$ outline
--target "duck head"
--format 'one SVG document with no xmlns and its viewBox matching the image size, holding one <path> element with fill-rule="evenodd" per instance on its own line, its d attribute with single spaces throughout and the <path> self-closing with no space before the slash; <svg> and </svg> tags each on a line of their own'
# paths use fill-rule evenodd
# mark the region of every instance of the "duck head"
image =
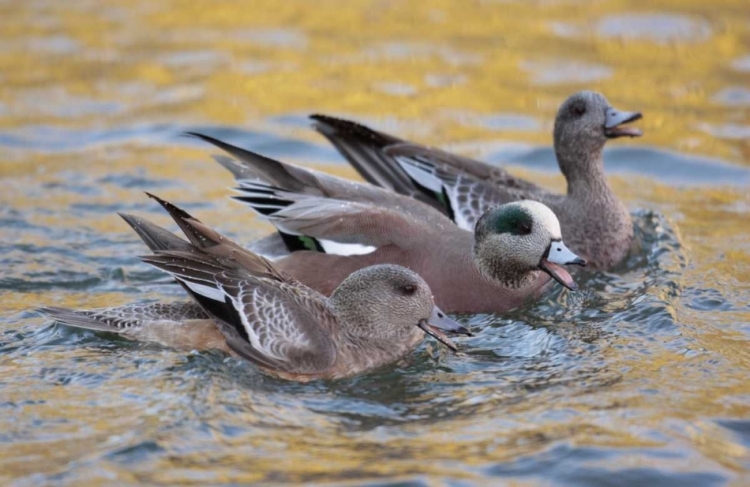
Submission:
<svg viewBox="0 0 750 487">
<path fill-rule="evenodd" d="M 562 172 L 568 178 L 591 171 L 590 165 L 602 165 L 601 153 L 607 140 L 622 137 L 638 137 L 643 134 L 641 130 L 626 124 L 643 118 L 641 113 L 624 111 L 612 107 L 606 98 L 599 93 L 591 91 L 580 91 L 570 96 L 560 107 L 555 118 L 554 135 L 555 152 Z"/>
<path fill-rule="evenodd" d="M 455 351 L 457 346 L 444 334 L 448 332 L 457 334 L 472 335 L 468 330 L 450 318 L 436 306 L 429 286 L 419 275 L 403 267 L 389 264 L 383 264 L 368 267 L 355 272 L 345 279 L 332 294 L 329 302 L 333 305 L 335 314 L 341 318 L 348 334 L 359 342 L 371 341 L 389 344 L 394 349 L 401 347 L 409 348 L 423 339 L 425 334 L 432 336 L 444 345 Z"/>
<path fill-rule="evenodd" d="M 526 200 L 506 204 L 488 211 L 478 220 L 475 231 L 475 241 L 474 254 L 480 269 L 485 275 L 510 287 L 519 287 L 535 277 L 534 271 L 543 271 L 568 289 L 576 290 L 577 286 L 570 274 L 561 266 L 566 265 L 585 265 L 586 261 L 568 249 L 563 242 L 558 219 L 549 207 L 539 202 Z"/>
</svg>

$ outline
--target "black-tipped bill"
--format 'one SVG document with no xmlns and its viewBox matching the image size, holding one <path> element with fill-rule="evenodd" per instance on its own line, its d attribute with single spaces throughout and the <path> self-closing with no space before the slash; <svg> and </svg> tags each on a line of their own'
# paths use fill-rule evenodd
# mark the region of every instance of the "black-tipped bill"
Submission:
<svg viewBox="0 0 750 487">
<path fill-rule="evenodd" d="M 577 265 L 584 266 L 586 265 L 586 261 L 574 253 L 566 246 L 562 240 L 553 240 L 550 245 L 545 257 L 545 259 L 551 262 L 562 265 Z"/>
<path fill-rule="evenodd" d="M 541 260 L 538 268 L 545 272 L 562 285 L 571 290 L 579 289 L 572 277 L 561 265 L 577 265 L 586 266 L 586 261 L 568 249 L 561 240 L 553 240 L 550 245 L 545 255 Z"/>
<path fill-rule="evenodd" d="M 472 336 L 470 331 L 450 318 L 435 305 L 429 319 L 420 321 L 418 325 L 425 333 L 433 337 L 441 343 L 456 352 L 458 347 L 442 332 L 447 332 Z"/>
</svg>

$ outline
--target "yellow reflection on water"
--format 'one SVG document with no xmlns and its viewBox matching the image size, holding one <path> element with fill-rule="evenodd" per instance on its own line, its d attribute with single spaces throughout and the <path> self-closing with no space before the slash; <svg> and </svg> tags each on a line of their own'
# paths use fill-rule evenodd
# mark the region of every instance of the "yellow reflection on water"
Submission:
<svg viewBox="0 0 750 487">
<path fill-rule="evenodd" d="M 30 187 L 61 182 L 68 173 L 85 173 L 91 183 L 113 173 L 131 173 L 139 167 L 150 177 L 182 183 L 157 192 L 178 202 L 213 201 L 217 204 L 196 211 L 202 220 L 248 237 L 269 229 L 224 197 L 232 179 L 206 159 L 208 149 L 149 138 L 159 127 L 232 126 L 323 143 L 308 127 L 281 123 L 275 117 L 324 112 L 345 114 L 433 145 L 504 141 L 549 144 L 552 119 L 559 103 L 570 93 L 584 87 L 604 92 L 617 108 L 644 111 L 644 139 L 612 143 L 622 146 L 643 144 L 750 165 L 750 15 L 746 0 L 711 2 L 680 0 L 590 2 L 568 1 L 364 1 L 236 1 L 82 2 L 13 2 L 0 5 L 0 34 L 0 132 L 6 135 L 0 167 L 0 207 L 21 211 L 32 225 L 92 229 L 105 234 L 130 234 L 114 213 L 82 220 L 69 208 L 77 204 L 106 205 L 144 199 L 138 190 L 102 183 L 100 193 L 30 192 Z M 633 359 L 622 339 L 614 337 L 604 352 L 612 383 L 602 391 L 578 390 L 568 398 L 564 388 L 525 400 L 484 389 L 474 417 L 405 426 L 381 445 L 378 430 L 353 438 L 321 413 L 298 412 L 309 423 L 295 428 L 291 441 L 287 430 L 268 428 L 268 437 L 213 435 L 194 451 L 179 451 L 142 470 L 108 466 L 117 480 L 185 483 L 212 471 L 234 482 L 268 481 L 267 472 L 285 472 L 284 480 L 323 480 L 332 472 L 406 476 L 418 473 L 471 478 L 465 470 L 455 474 L 439 460 L 457 459 L 476 467 L 538 453 L 557 440 L 605 448 L 654 447 L 661 441 L 644 437 L 645 429 L 669 430 L 671 421 L 695 422 L 675 435 L 702 455 L 689 458 L 694 469 L 741 471 L 747 467 L 748 448 L 705 418 L 750 416 L 750 381 L 750 357 L 745 336 L 734 325 L 750 322 L 748 308 L 706 314 L 677 301 L 670 310 L 695 349 L 679 353 L 658 344 L 647 362 Z M 656 208 L 678 225 L 689 263 L 678 284 L 682 288 L 711 287 L 735 303 L 746 302 L 750 292 L 747 226 L 750 197 L 746 188 L 673 187 L 643 178 L 614 176 L 614 188 L 633 208 Z M 75 441 L 0 443 L 1 481 L 36 472 L 42 460 L 52 470 L 63 470 L 119 434 L 159 430 L 158 404 L 110 398 L 111 402 L 71 410 L 64 405 L 98 392 L 79 385 L 55 386 L 34 377 L 30 389 L 6 389 L 8 402 L 32 401 L 22 413 L 46 419 L 69 418 L 72 430 L 94 417 L 88 432 Z M 0 308 L 3 316 L 48 303 L 70 307 L 118 305 L 131 298 L 119 292 L 5 293 Z M 524 414 L 546 410 L 550 404 L 582 414 L 536 425 L 524 423 Z M 33 356 L 2 360 L 3 378 L 21 377 L 40 365 Z M 0 230 L 1 240 L 46 246 L 46 236 Z M 146 392 L 179 403 L 186 393 L 161 386 Z M 562 189 L 562 177 L 518 171 L 550 187 Z M 705 354 L 715 357 L 716 382 L 705 381 Z M 100 350 L 82 351 L 80 363 L 103 362 Z M 633 456 L 620 461 L 631 466 L 651 466 L 652 459 Z M 29 261 L 26 271 L 43 272 L 57 263 Z M 44 361 L 71 360 L 67 352 L 47 350 Z M 131 128 L 135 134 L 109 139 L 103 136 Z M 123 388 L 137 390 L 143 381 L 134 379 Z M 352 178 L 349 168 L 325 167 Z M 160 361 L 179 360 L 173 355 L 155 353 Z M 250 402 L 253 391 L 239 391 L 240 398 Z M 631 420 L 628 408 L 647 412 Z M 675 385 L 696 384 L 691 393 Z"/>
<path fill-rule="evenodd" d="M 17 22 L 4 24 L 2 35 L 6 46 L 0 58 L 3 81 L 0 100 L 6 106 L 0 122 L 5 129 L 36 122 L 86 127 L 95 119 L 107 126 L 133 121 L 207 121 L 238 125 L 269 115 L 318 111 L 342 112 L 364 117 L 395 117 L 411 120 L 406 133 L 418 133 L 431 143 L 499 136 L 483 124 L 460 124 L 456 112 L 472 116 L 500 113 L 528 114 L 539 120 L 538 130 L 502 130 L 502 138 L 548 143 L 548 127 L 559 101 L 581 85 L 602 91 L 624 109 L 643 110 L 647 115 L 643 123 L 649 143 L 721 156 L 743 163 L 740 151 L 747 151 L 747 137 L 721 138 L 711 134 L 727 124 L 727 100 L 722 101 L 722 89 L 747 87 L 747 74 L 731 64 L 747 53 L 747 9 L 744 0 L 725 1 L 718 5 L 699 1 L 613 2 L 480 2 L 470 5 L 458 1 L 422 2 L 272 2 L 213 2 L 193 0 L 160 2 L 158 6 L 115 1 L 105 7 L 92 4 L 78 10 L 50 5 L 36 8 L 19 3 L 5 7 Z M 748 124 L 746 113 L 731 125 Z M 162 96 L 163 103 L 148 104 L 147 99 Z M 77 111 L 91 115 L 70 117 Z M 649 29 L 648 22 L 663 21 Z"/>
</svg>

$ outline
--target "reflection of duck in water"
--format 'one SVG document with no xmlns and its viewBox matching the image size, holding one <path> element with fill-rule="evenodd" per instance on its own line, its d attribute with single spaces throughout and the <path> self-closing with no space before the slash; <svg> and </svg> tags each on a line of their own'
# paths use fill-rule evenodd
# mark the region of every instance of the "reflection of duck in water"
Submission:
<svg viewBox="0 0 750 487">
<path fill-rule="evenodd" d="M 567 195 L 554 194 L 534 184 L 511 175 L 502 168 L 464 157 L 406 141 L 352 122 L 321 115 L 313 115 L 317 130 L 327 137 L 365 179 L 374 184 L 417 198 L 443 210 L 462 228 L 471 230 L 481 215 L 489 208 L 512 201 L 527 199 L 543 202 L 551 208 L 560 220 L 562 235 L 567 244 L 596 268 L 610 268 L 622 260 L 628 252 L 633 234 L 632 222 L 627 209 L 611 190 L 605 178 L 602 151 L 608 139 L 625 136 L 634 137 L 642 135 L 641 130 L 623 125 L 641 118 L 641 113 L 616 111 L 602 94 L 583 90 L 568 98 L 558 110 L 554 130 L 554 147 L 559 166 L 568 184 Z"/>
<path fill-rule="evenodd" d="M 427 333 L 454 350 L 455 346 L 442 331 L 469 334 L 467 330 L 443 314 L 435 305 L 428 285 L 415 273 L 396 265 L 378 265 L 359 270 L 344 280 L 328 299 L 281 272 L 266 260 L 241 248 L 172 205 L 162 202 L 186 232 L 194 245 L 147 221 L 127 215 L 122 215 L 156 253 L 142 260 L 173 275 L 197 303 L 136 305 L 89 311 L 77 311 L 60 308 L 42 308 L 43 312 L 68 325 L 120 334 L 129 338 L 152 341 L 187 349 L 206 349 L 215 348 L 234 353 L 283 378 L 304 381 L 321 378 L 332 379 L 350 376 L 384 365 L 402 357 L 418 345 Z"/>
</svg>

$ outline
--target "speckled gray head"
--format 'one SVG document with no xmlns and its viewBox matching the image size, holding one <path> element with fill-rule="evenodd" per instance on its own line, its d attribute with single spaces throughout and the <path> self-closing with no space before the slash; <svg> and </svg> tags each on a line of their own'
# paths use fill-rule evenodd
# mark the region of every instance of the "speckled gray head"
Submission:
<svg viewBox="0 0 750 487">
<path fill-rule="evenodd" d="M 608 101 L 602 94 L 591 91 L 580 91 L 570 96 L 559 108 L 555 122 L 555 133 L 574 133 L 579 134 L 578 138 L 585 136 L 602 141 L 608 138 L 615 138 L 624 136 L 637 137 L 642 135 L 642 131 L 634 127 L 624 126 L 624 125 L 642 118 L 642 113 L 636 112 L 620 111 L 611 106 Z"/>
<path fill-rule="evenodd" d="M 567 248 L 563 242 L 559 221 L 550 208 L 539 202 L 528 200 L 524 200 L 503 205 L 487 212 L 481 217 L 476 226 L 475 254 L 482 264 L 482 268 L 492 278 L 511 285 L 519 285 L 522 277 L 534 270 L 542 270 L 562 285 L 571 290 L 577 289 L 577 285 L 570 275 L 561 265 L 585 265 L 585 261 Z"/>
<path fill-rule="evenodd" d="M 346 330 L 350 335 L 368 340 L 382 340 L 396 344 L 403 341 L 405 336 L 411 336 L 419 332 L 417 328 L 455 351 L 456 347 L 443 332 L 471 335 L 468 330 L 451 319 L 435 305 L 429 286 L 418 274 L 401 266 L 386 264 L 381 264 L 358 270 L 345 279 L 329 298 L 335 314 L 343 319 L 346 324 Z"/>
<path fill-rule="evenodd" d="M 599 93 L 591 91 L 580 91 L 570 96 L 560 107 L 556 115 L 554 131 L 555 150 L 563 173 L 567 175 L 574 169 L 570 164 L 584 164 L 588 160 L 600 160 L 599 156 L 607 140 L 624 136 L 631 137 L 638 137 L 642 135 L 642 130 L 626 125 L 643 117 L 641 113 L 618 110 L 611 106 L 606 98 Z"/>
</svg>

